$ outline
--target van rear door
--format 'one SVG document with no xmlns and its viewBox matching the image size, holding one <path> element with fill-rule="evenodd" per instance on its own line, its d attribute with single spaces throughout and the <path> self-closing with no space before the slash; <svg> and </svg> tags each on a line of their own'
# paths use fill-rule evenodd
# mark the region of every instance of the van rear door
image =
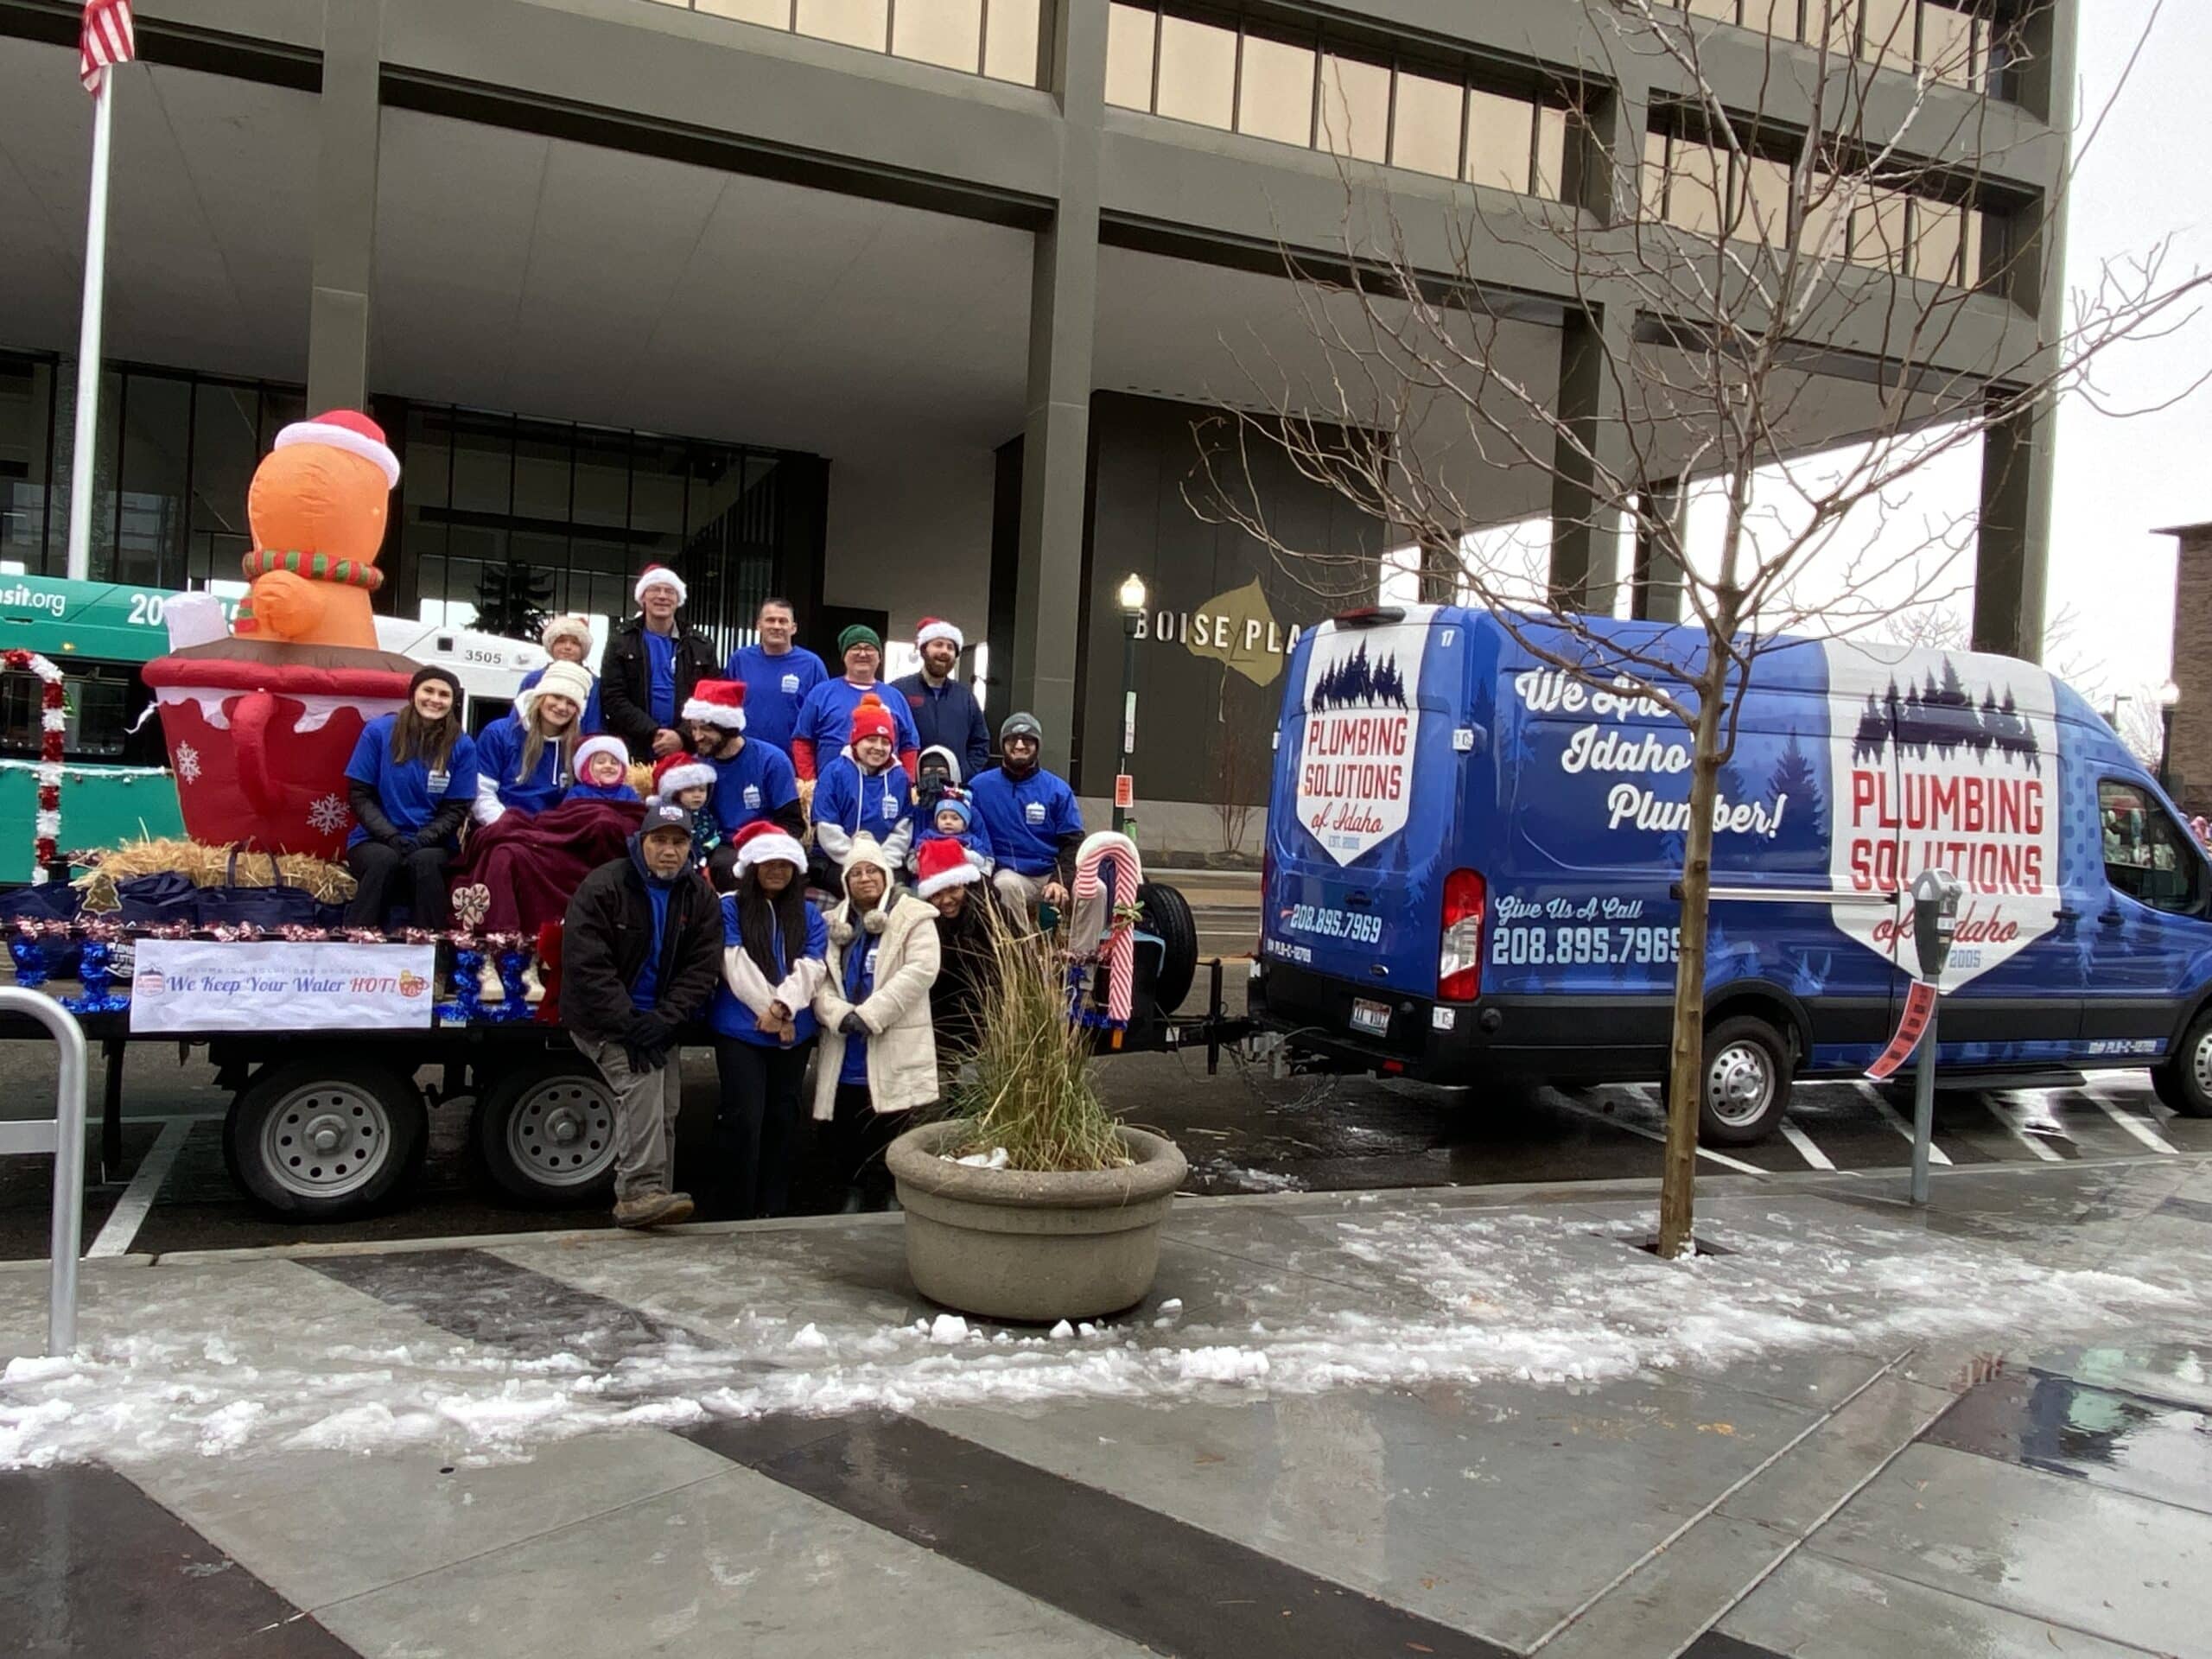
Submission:
<svg viewBox="0 0 2212 1659">
<path fill-rule="evenodd" d="M 1270 878 L 1263 899 L 1262 952 L 1268 958 L 1374 991 L 1378 1005 L 1392 995 L 1431 998 L 1437 993 L 1442 888 L 1462 835 L 1463 777 L 1476 745 L 1455 748 L 1454 734 L 1481 717 L 1468 710 L 1470 630 L 1467 613 L 1452 608 L 1408 606 L 1350 613 L 1324 624 L 1302 639 L 1292 664 L 1278 741 L 1268 842 Z M 1385 1036 L 1374 1009 L 1354 1005 L 1350 1023 L 1368 1036 Z"/>
</svg>

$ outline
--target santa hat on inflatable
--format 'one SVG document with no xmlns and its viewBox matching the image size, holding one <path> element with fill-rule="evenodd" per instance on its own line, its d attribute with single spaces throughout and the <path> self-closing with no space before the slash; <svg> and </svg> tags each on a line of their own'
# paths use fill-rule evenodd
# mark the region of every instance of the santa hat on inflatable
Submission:
<svg viewBox="0 0 2212 1659">
<path fill-rule="evenodd" d="M 946 888 L 980 881 L 982 874 L 968 858 L 960 843 L 949 838 L 924 842 L 917 855 L 917 893 L 925 899 Z"/>
<path fill-rule="evenodd" d="M 664 586 L 672 589 L 680 606 L 688 599 L 688 588 L 682 579 L 672 569 L 656 563 L 646 566 L 638 578 L 633 588 L 633 599 L 641 605 L 645 592 L 652 588 Z"/>
<path fill-rule="evenodd" d="M 300 444 L 312 444 L 341 449 L 371 461 L 383 473 L 389 488 L 396 488 L 401 475 L 397 458 L 389 446 L 383 428 L 362 413 L 346 410 L 332 410 L 308 420 L 294 423 L 283 428 L 273 442 L 272 449 L 281 449 Z"/>
<path fill-rule="evenodd" d="M 652 779 L 655 799 L 671 799 L 678 791 L 693 787 L 714 788 L 720 775 L 711 764 L 683 750 L 664 756 L 654 765 Z"/>
<path fill-rule="evenodd" d="M 895 744 L 897 734 L 893 718 L 887 706 L 873 692 L 862 696 L 855 706 L 851 720 L 849 741 L 855 745 L 866 737 L 879 736 Z"/>
<path fill-rule="evenodd" d="M 771 820 L 759 820 L 741 830 L 731 843 L 738 849 L 737 870 L 741 875 L 763 861 L 780 861 L 791 864 L 797 871 L 804 873 L 807 866 L 807 856 L 802 844 Z"/>
<path fill-rule="evenodd" d="M 742 680 L 702 679 L 697 682 L 682 712 L 683 720 L 700 721 L 728 731 L 744 732 L 747 724 L 744 706 L 747 685 Z"/>
<path fill-rule="evenodd" d="M 943 640 L 951 643 L 957 653 L 964 650 L 964 639 L 960 630 L 949 621 L 933 617 L 926 617 L 918 624 L 915 641 L 918 651 L 933 641 Z"/>
</svg>

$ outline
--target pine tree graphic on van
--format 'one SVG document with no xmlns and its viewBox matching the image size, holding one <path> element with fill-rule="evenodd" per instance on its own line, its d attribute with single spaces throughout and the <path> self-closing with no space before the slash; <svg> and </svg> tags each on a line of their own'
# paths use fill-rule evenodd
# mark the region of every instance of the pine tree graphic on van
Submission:
<svg viewBox="0 0 2212 1659">
<path fill-rule="evenodd" d="M 1859 721 L 1852 753 L 1853 761 L 1880 760 L 1893 740 L 1901 758 L 1950 760 L 1964 751 L 1980 761 L 1992 754 L 2040 776 L 2043 753 L 2033 729 L 2019 712 L 2010 684 L 1999 698 L 1993 687 L 1984 687 L 1979 707 L 1947 657 L 1940 684 L 1931 667 L 1922 685 L 1909 685 L 1902 691 L 1893 677 L 1880 699 L 1870 691 Z"/>
<path fill-rule="evenodd" d="M 1385 655 L 1371 665 L 1363 643 L 1352 652 L 1319 674 L 1306 703 L 1310 713 L 1343 708 L 1394 706 L 1402 709 L 1408 709 L 1406 689 L 1395 655 Z"/>
</svg>

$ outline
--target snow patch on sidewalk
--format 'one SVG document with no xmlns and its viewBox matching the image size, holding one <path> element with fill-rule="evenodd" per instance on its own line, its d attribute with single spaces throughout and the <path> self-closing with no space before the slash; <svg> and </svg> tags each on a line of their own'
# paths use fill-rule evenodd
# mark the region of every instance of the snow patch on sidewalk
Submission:
<svg viewBox="0 0 2212 1659">
<path fill-rule="evenodd" d="M 1198 1285 L 1116 1323 L 1001 1330 L 910 1305 L 889 1319 L 859 1311 L 882 1296 L 859 1297 L 849 1319 L 816 1313 L 793 1335 L 778 1317 L 718 1318 L 609 1362 L 565 1351 L 558 1332 L 531 1357 L 424 1327 L 393 1341 L 396 1315 L 337 1334 L 324 1302 L 276 1298 L 246 1318 L 236 1298 L 251 1276 L 167 1280 L 158 1267 L 108 1282 L 88 1309 L 86 1351 L 76 1360 L 15 1359 L 0 1374 L 0 1466 L 97 1458 L 113 1463 L 305 1448 L 365 1451 L 425 1444 L 464 1455 L 521 1456 L 543 1440 L 631 1423 L 674 1427 L 712 1417 L 1109 1399 L 1151 1403 L 1442 1381 L 1465 1388 L 1502 1378 L 1570 1387 L 1679 1367 L 1717 1370 L 1789 1351 L 1840 1346 L 1891 1351 L 1917 1341 L 2032 1331 L 2043 1341 L 2178 1310 L 2212 1311 L 2212 1297 L 2104 1272 L 2059 1270 L 2008 1249 L 1864 1223 L 1821 1226 L 1783 1217 L 1784 1235 L 1706 1230 L 1733 1253 L 1669 1263 L 1632 1248 L 1654 1218 L 1463 1214 L 1426 1207 L 1317 1224 L 1314 1253 L 1337 1264 L 1332 1279 L 1372 1285 L 1316 1306 L 1313 1281 L 1254 1279 L 1224 1296 Z M 728 1244 L 669 1239 L 669 1272 L 684 1274 Z"/>
</svg>

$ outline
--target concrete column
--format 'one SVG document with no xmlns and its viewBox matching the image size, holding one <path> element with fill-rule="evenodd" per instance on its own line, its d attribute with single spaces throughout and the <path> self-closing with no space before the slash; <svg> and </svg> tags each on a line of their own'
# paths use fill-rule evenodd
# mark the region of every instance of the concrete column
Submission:
<svg viewBox="0 0 2212 1659">
<path fill-rule="evenodd" d="M 1083 569 L 1098 261 L 1100 131 L 1103 122 L 1108 0 L 1062 0 L 1049 54 L 1052 90 L 1062 106 L 1060 191 L 1054 223 L 1034 238 L 1011 708 L 1035 713 L 1045 729 L 1045 764 L 1063 770 L 1068 762 L 1076 696 L 1076 660 L 1084 600 Z"/>
<path fill-rule="evenodd" d="M 1986 432 L 1974 582 L 1974 646 L 2040 661 L 2044 648 L 2056 429 L 2056 394 Z M 2068 201 L 2059 194 L 2015 216 L 2014 233 L 2019 239 L 2008 299 L 2037 315 L 2044 339 L 2053 338 L 2065 314 Z M 2073 3 L 2061 3 L 2036 12 L 2030 44 L 2038 54 L 2027 91 L 2054 129 L 2069 135 L 2073 127 L 2078 11 Z M 2026 372 L 2038 378 L 2050 377 L 2061 365 L 2061 352 L 2050 347 L 2032 359 Z"/>
<path fill-rule="evenodd" d="M 1618 502 L 1600 499 L 1607 492 L 1594 488 L 1597 473 L 1577 446 L 1593 453 L 1616 479 L 1627 477 L 1631 467 L 1618 387 L 1625 375 L 1610 371 L 1608 362 L 1624 365 L 1633 340 L 1634 301 L 1625 295 L 1617 305 L 1589 295 L 1599 310 L 1567 319 L 1561 330 L 1559 412 L 1577 441 L 1555 443 L 1552 505 L 1551 584 L 1554 594 L 1569 608 L 1610 613 L 1620 578 L 1621 518 Z M 1643 134 L 1649 119 L 1649 86 L 1637 77 L 1640 61 L 1624 52 L 1618 67 L 1623 79 L 1600 97 L 1589 111 L 1588 129 L 1568 182 L 1568 196 L 1601 224 L 1625 224 L 1637 214 Z"/>
<path fill-rule="evenodd" d="M 1620 378 L 1610 365 L 1624 362 L 1633 340 L 1630 318 L 1626 314 L 1611 310 L 1601 317 L 1570 316 L 1560 331 L 1558 412 L 1564 431 L 1555 442 L 1551 510 L 1552 524 L 1551 584 L 1555 601 L 1566 608 L 1600 614 L 1611 613 L 1620 577 L 1621 512 L 1616 488 L 1599 486 L 1599 467 L 1616 480 L 1627 477 L 1631 466 L 1620 399 Z"/>
<path fill-rule="evenodd" d="M 366 410 L 369 333 L 378 194 L 382 0 L 325 0 L 322 78 L 318 118 L 320 144 L 312 251 L 312 283 L 308 349 L 308 404 L 311 413 L 334 408 Z"/>
<path fill-rule="evenodd" d="M 1682 480 L 1675 479 L 1647 485 L 1642 492 L 1637 530 L 1635 563 L 1631 576 L 1630 616 L 1639 620 L 1680 622 L 1683 615 L 1683 570 L 1678 550 L 1686 543 L 1688 493 Z M 1657 534 L 1652 526 L 1663 524 L 1673 527 L 1671 542 Z"/>
</svg>

